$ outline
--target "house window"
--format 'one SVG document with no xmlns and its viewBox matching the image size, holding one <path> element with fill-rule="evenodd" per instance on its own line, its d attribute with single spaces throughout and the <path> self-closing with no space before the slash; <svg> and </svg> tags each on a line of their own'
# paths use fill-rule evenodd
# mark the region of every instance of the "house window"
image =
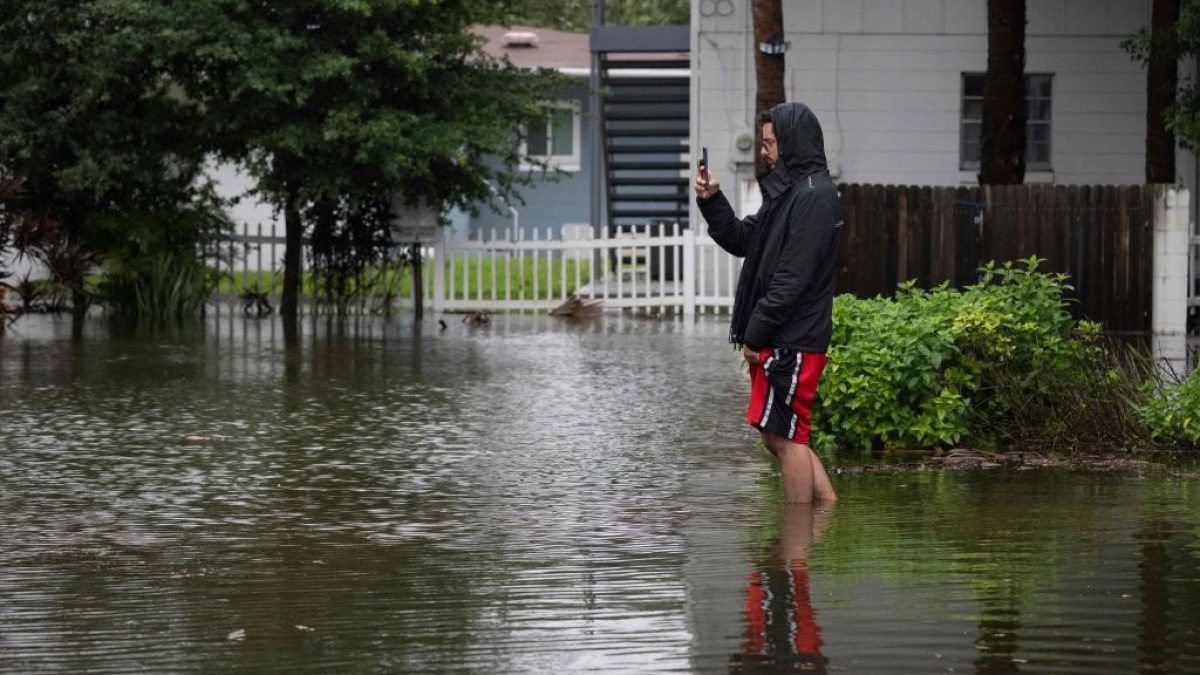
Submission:
<svg viewBox="0 0 1200 675">
<path fill-rule="evenodd" d="M 545 161 L 552 167 L 565 171 L 578 171 L 581 165 L 580 152 L 580 117 L 578 105 L 570 103 L 547 104 L 547 115 L 544 125 L 531 126 L 523 130 L 521 153 L 527 159 Z M 530 163 L 522 166 L 526 170 L 534 168 Z"/>
<path fill-rule="evenodd" d="M 1027 74 L 1025 78 L 1027 115 L 1025 160 L 1027 169 L 1034 171 L 1049 171 L 1051 167 L 1050 157 L 1052 76 L 1048 74 Z M 981 135 L 983 115 L 983 105 L 984 74 L 964 74 L 962 78 L 962 91 L 960 165 L 963 170 L 976 170 L 980 168 L 981 156 Z"/>
</svg>

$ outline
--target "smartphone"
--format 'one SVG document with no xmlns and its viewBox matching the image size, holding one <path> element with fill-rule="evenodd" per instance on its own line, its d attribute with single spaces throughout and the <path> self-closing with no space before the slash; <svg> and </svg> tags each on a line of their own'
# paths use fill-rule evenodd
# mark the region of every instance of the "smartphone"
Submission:
<svg viewBox="0 0 1200 675">
<path fill-rule="evenodd" d="M 709 184 L 709 175 L 708 168 L 709 164 L 708 159 L 708 148 L 704 145 L 702 148 L 702 156 L 700 161 L 700 165 L 704 171 L 704 185 L 706 189 Z"/>
</svg>

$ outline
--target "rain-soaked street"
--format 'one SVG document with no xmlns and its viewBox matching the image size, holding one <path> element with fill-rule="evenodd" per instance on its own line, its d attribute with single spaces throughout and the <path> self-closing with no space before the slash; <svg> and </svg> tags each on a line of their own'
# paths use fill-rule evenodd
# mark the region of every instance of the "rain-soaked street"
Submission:
<svg viewBox="0 0 1200 675">
<path fill-rule="evenodd" d="M 612 315 L 578 325 L 543 317 L 495 317 L 486 325 L 393 318 L 302 318 L 299 335 L 286 337 L 279 322 L 225 315 L 184 328 L 128 329 L 99 318 L 25 316 L 0 343 L 0 673 L 731 673 L 786 672 L 905 673 L 1200 673 L 1200 480 L 1170 467 L 1117 472 L 1061 469 L 875 472 L 846 470 L 832 477 L 841 499 L 834 508 L 782 507 L 773 467 L 740 417 L 746 389 L 722 319 L 650 321 Z M 826 466 L 844 468 L 863 459 L 827 457 Z"/>
</svg>

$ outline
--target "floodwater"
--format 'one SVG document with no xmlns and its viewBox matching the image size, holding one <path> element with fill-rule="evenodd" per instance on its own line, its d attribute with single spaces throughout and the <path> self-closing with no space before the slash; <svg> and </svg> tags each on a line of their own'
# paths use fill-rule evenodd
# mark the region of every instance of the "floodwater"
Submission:
<svg viewBox="0 0 1200 675">
<path fill-rule="evenodd" d="M 1119 473 L 1060 470 L 845 472 L 833 477 L 841 499 L 834 508 L 782 507 L 775 470 L 740 417 L 746 386 L 720 319 L 649 321 L 611 315 L 577 325 L 542 317 L 494 317 L 487 326 L 406 318 L 306 319 L 287 336 L 279 322 L 224 315 L 188 327 L 124 329 L 100 318 L 25 317 L 0 342 L 0 673 L 942 673 L 1200 673 L 1200 485 L 1190 474 L 1166 467 Z M 832 468 L 865 461 L 827 457 Z"/>
</svg>

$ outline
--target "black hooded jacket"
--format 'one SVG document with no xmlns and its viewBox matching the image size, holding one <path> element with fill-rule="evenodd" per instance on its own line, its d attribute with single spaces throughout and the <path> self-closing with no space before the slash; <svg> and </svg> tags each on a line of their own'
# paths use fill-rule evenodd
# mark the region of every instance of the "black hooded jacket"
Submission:
<svg viewBox="0 0 1200 675">
<path fill-rule="evenodd" d="M 783 103 L 770 110 L 779 150 L 779 160 L 774 169 L 758 180 L 764 203 L 756 214 L 739 220 L 722 192 L 697 201 L 711 236 L 726 252 L 745 258 L 738 283 L 729 340 L 756 350 L 772 347 L 811 352 L 826 352 L 832 334 L 832 308 L 844 218 L 837 190 L 828 173 L 821 128 L 815 114 L 802 103 Z"/>
</svg>

